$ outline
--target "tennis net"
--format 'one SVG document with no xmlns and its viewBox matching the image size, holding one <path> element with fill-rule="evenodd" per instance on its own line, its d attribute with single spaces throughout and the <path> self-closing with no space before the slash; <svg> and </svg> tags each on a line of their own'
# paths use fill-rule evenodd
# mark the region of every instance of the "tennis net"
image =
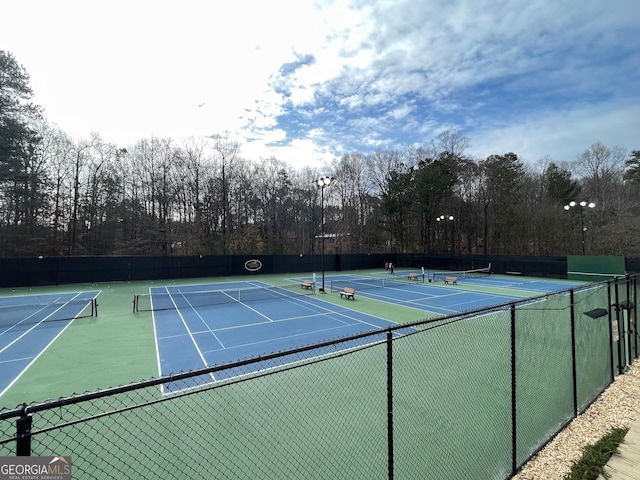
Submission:
<svg viewBox="0 0 640 480">
<path fill-rule="evenodd" d="M 405 286 L 413 284 L 418 280 L 418 283 L 424 282 L 424 274 L 416 274 L 418 275 L 415 280 L 411 277 L 407 276 L 397 276 L 385 278 L 361 278 L 339 279 L 335 279 L 330 282 L 330 292 L 341 292 L 346 286 L 360 290 L 374 289 L 379 288 Z"/>
<path fill-rule="evenodd" d="M 434 271 L 430 274 L 433 281 L 443 280 L 447 277 L 457 277 L 458 279 L 479 278 L 488 277 L 491 273 L 491 264 L 488 265 L 490 266 L 483 268 L 467 270 L 444 270 Z"/>
<path fill-rule="evenodd" d="M 606 273 L 586 272 L 569 271 L 567 274 L 567 278 L 570 280 L 584 281 L 585 282 L 596 283 L 614 280 L 618 278 L 624 278 L 625 274 Z"/>
<path fill-rule="evenodd" d="M 97 298 L 91 298 L 64 300 L 53 301 L 49 302 L 43 301 L 39 302 L 35 301 L 30 303 L 28 297 L 20 298 L 18 302 L 13 301 L 8 297 L 0 303 L 0 328 L 4 328 L 13 327 L 19 325 L 31 325 L 45 322 L 62 321 L 68 321 L 80 318 L 94 317 L 97 316 Z"/>
<path fill-rule="evenodd" d="M 311 284 L 311 287 L 303 287 L 299 284 L 294 285 L 259 287 L 252 287 L 233 289 L 210 290 L 200 291 L 174 291 L 156 292 L 148 294 L 138 294 L 134 296 L 133 305 L 133 312 L 152 311 L 193 308 L 233 303 L 245 303 L 257 301 L 306 296 L 315 294 L 315 284 Z"/>
</svg>

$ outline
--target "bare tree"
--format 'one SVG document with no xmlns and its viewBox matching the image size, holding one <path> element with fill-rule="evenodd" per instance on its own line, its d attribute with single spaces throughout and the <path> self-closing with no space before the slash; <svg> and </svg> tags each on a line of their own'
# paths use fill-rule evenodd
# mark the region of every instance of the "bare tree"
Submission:
<svg viewBox="0 0 640 480">
<path fill-rule="evenodd" d="M 577 175 L 581 178 L 585 194 L 592 196 L 592 200 L 601 206 L 604 212 L 608 207 L 608 203 L 610 200 L 611 187 L 621 182 L 624 172 L 624 164 L 626 156 L 625 150 L 618 147 L 613 147 L 609 148 L 600 142 L 596 142 L 580 154 L 574 164 Z"/>
<path fill-rule="evenodd" d="M 49 201 L 49 218 L 42 221 L 51 227 L 50 240 L 51 247 L 48 253 L 61 255 L 64 251 L 60 248 L 59 233 L 63 226 L 64 220 L 71 211 L 71 207 L 66 192 L 70 190 L 69 186 L 72 178 L 74 151 L 74 145 L 67 135 L 61 129 L 44 122 L 38 125 L 38 134 L 41 139 L 36 150 L 36 154 L 45 165 L 47 181 L 47 197 Z"/>
<path fill-rule="evenodd" d="M 372 187 L 369 174 L 369 159 L 363 155 L 355 152 L 343 156 L 333 167 L 337 180 L 335 189 L 339 198 L 341 217 L 338 227 L 339 235 L 335 241 L 343 247 L 337 249 L 344 252 L 355 251 L 371 251 L 372 243 L 376 242 L 371 233 L 375 234 L 376 228 L 374 224 L 376 204 L 373 200 Z"/>
<path fill-rule="evenodd" d="M 471 145 L 469 137 L 462 135 L 458 129 L 452 129 L 441 132 L 430 144 L 430 156 L 433 158 L 437 158 L 440 154 L 445 153 L 449 154 L 452 158 L 463 158 Z"/>
<path fill-rule="evenodd" d="M 221 134 L 215 134 L 208 137 L 212 142 L 212 146 L 214 154 L 214 159 L 217 163 L 218 167 L 218 177 L 217 182 L 219 187 L 220 197 L 218 205 L 221 215 L 221 226 L 222 254 L 228 254 L 228 244 L 229 226 L 232 221 L 230 217 L 229 203 L 229 192 L 230 188 L 229 181 L 231 170 L 240 153 L 240 144 L 237 140 L 233 139 L 230 132 L 226 131 Z"/>
</svg>

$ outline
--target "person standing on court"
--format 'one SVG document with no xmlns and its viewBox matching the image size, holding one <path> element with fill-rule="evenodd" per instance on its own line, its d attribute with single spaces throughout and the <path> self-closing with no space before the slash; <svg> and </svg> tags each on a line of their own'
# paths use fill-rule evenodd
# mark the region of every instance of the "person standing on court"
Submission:
<svg viewBox="0 0 640 480">
<path fill-rule="evenodd" d="M 394 268 L 392 263 L 390 261 L 389 266 L 389 272 L 392 276 L 394 273 Z"/>
</svg>

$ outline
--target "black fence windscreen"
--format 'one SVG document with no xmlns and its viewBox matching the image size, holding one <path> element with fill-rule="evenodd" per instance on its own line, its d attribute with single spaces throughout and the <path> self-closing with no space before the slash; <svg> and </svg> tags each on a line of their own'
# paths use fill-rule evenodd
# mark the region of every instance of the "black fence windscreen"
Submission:
<svg viewBox="0 0 640 480">
<path fill-rule="evenodd" d="M 491 265 L 491 272 L 500 274 L 517 273 L 525 276 L 563 278 L 567 277 L 567 257 L 491 255 L 450 255 L 394 254 L 326 254 L 323 262 L 322 255 L 244 255 L 222 256 L 175 256 L 139 257 L 135 256 L 109 257 L 51 257 L 8 259 L 0 259 L 0 288 L 13 287 L 83 283 L 192 278 L 266 274 L 320 273 L 323 269 L 328 272 L 368 269 L 383 269 L 386 262 L 392 262 L 396 267 L 429 271 L 455 271 L 481 269 Z M 640 259 L 626 259 L 626 271 L 633 272 Z"/>
</svg>

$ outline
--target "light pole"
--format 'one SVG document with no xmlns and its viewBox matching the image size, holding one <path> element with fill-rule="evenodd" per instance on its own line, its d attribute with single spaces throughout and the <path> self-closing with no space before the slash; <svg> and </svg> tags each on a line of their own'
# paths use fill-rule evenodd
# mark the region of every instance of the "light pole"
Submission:
<svg viewBox="0 0 640 480">
<path fill-rule="evenodd" d="M 581 201 L 578 203 L 572 200 L 569 204 L 565 205 L 564 209 L 568 211 L 572 208 L 578 206 L 580 207 L 580 221 L 581 231 L 582 253 L 584 255 L 586 255 L 585 234 L 586 228 L 584 224 L 584 208 L 588 207 L 589 208 L 593 208 L 596 206 L 594 202 Z"/>
<path fill-rule="evenodd" d="M 322 287 L 318 290 L 322 293 L 325 293 L 325 265 L 324 261 L 325 245 L 325 230 L 324 207 L 324 189 L 330 185 L 334 181 L 334 177 L 323 176 L 315 181 L 316 185 L 321 191 L 321 256 L 322 278 Z"/>
<path fill-rule="evenodd" d="M 447 220 L 451 222 L 455 219 L 453 215 L 441 215 L 435 219 L 438 222 L 442 222 L 444 223 L 446 219 Z M 448 250 L 447 240 L 446 233 L 446 225 L 445 223 L 444 230 L 444 244 L 446 249 Z M 453 237 L 453 233 L 452 235 L 452 253 L 454 253 L 453 250 L 453 246 L 454 242 Z"/>
</svg>

